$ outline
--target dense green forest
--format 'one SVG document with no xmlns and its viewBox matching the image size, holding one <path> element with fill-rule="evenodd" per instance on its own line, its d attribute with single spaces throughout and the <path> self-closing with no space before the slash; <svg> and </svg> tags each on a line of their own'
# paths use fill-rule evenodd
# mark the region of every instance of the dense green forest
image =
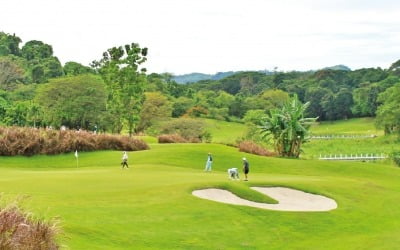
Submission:
<svg viewBox="0 0 400 250">
<path fill-rule="evenodd" d="M 141 48 L 137 43 L 108 49 L 89 66 L 85 66 L 77 62 L 66 62 L 63 66 L 53 52 L 52 46 L 41 41 L 33 40 L 22 44 L 22 39 L 15 35 L 0 32 L 0 125 L 40 127 L 51 126 L 57 128 L 63 126 L 119 133 L 125 129 L 130 133 L 144 132 L 160 121 L 180 117 L 203 117 L 222 120 L 254 123 L 259 124 L 264 116 L 287 101 L 290 96 L 296 94 L 302 103 L 311 102 L 305 114 L 309 117 L 318 117 L 319 121 L 345 119 L 353 117 L 366 117 L 377 116 L 377 125 L 385 129 L 387 133 L 398 131 L 400 120 L 400 60 L 392 64 L 388 69 L 376 68 L 367 68 L 352 70 L 341 67 L 304 72 L 241 72 L 230 74 L 225 77 L 199 81 L 188 84 L 180 84 L 175 81 L 173 75 L 166 73 L 149 75 L 141 65 L 147 60 L 147 48 Z"/>
</svg>

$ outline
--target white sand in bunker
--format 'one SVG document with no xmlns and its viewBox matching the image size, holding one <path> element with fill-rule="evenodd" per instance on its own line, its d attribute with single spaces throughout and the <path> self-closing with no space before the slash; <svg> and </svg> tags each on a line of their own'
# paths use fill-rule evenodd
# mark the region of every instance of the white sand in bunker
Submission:
<svg viewBox="0 0 400 250">
<path fill-rule="evenodd" d="M 329 211 L 337 208 L 337 204 L 334 200 L 321 195 L 316 195 L 293 189 L 281 187 L 251 187 L 252 189 L 262 193 L 278 201 L 278 204 L 270 204 L 255 202 L 243 199 L 226 190 L 213 188 L 192 191 L 192 194 L 200 198 L 206 199 L 219 202 L 236 205 L 242 205 L 264 209 L 284 211 Z"/>
</svg>

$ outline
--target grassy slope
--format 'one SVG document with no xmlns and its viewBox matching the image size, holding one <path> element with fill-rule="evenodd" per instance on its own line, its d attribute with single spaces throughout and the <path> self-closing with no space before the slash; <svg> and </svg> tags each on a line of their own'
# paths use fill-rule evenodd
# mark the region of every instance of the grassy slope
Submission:
<svg viewBox="0 0 400 250">
<path fill-rule="evenodd" d="M 355 119 L 344 120 L 329 122 L 322 122 L 312 127 L 312 133 L 315 134 L 327 135 L 334 134 L 351 134 L 349 135 L 358 134 L 369 135 L 373 134 L 378 135 L 383 135 L 383 131 L 376 129 L 374 124 L 375 120 L 374 118 L 353 118 Z"/>
<path fill-rule="evenodd" d="M 210 132 L 212 136 L 212 142 L 214 143 L 235 144 L 237 139 L 238 138 L 243 137 L 246 132 L 247 128 L 246 125 L 239 123 L 208 119 L 201 119 L 205 122 L 206 126 L 206 130 Z"/>
<path fill-rule="evenodd" d="M 400 242 L 400 211 L 398 207 L 400 200 L 400 169 L 390 166 L 365 163 L 331 162 L 266 158 L 240 153 L 234 148 L 211 144 L 176 144 L 172 145 L 152 145 L 152 150 L 130 153 L 131 170 L 119 169 L 120 152 L 109 151 L 80 154 L 80 166 L 77 170 L 73 155 L 22 157 L 0 157 L 0 188 L 8 198 L 24 193 L 30 195 L 29 206 L 35 213 L 50 216 L 60 216 L 66 237 L 65 242 L 71 249 L 365 249 L 397 249 Z M 222 204 L 193 197 L 190 193 L 195 188 L 214 186 L 224 186 L 234 190 L 247 190 L 247 185 L 288 186 L 326 195 L 335 199 L 339 205 L 338 209 L 330 212 L 308 213 L 279 212 Z M 227 179 L 226 168 L 234 166 L 240 167 L 242 155 L 248 157 L 251 165 L 250 182 L 231 182 Z M 210 150 L 214 156 L 214 170 L 211 174 L 203 172 L 206 155 Z M 252 195 L 250 190 L 246 195 Z"/>
<path fill-rule="evenodd" d="M 343 121 L 327 122 L 322 123 L 311 128 L 312 134 L 319 134 L 328 135 L 337 134 L 341 135 L 346 134 L 356 135 L 354 134 L 369 135 L 374 134 L 379 136 L 375 138 L 333 139 L 329 140 L 316 139 L 304 144 L 302 157 L 309 158 L 317 158 L 321 153 L 322 155 L 329 154 L 382 154 L 380 153 L 388 154 L 395 150 L 400 150 L 400 145 L 397 140 L 396 136 L 387 137 L 383 136 L 383 130 L 376 130 L 374 126 L 374 118 L 359 118 L 357 119 L 352 119 Z"/>
<path fill-rule="evenodd" d="M 205 130 L 212 134 L 212 142 L 214 143 L 231 144 L 235 144 L 238 138 L 243 137 L 247 130 L 246 125 L 240 123 L 209 119 L 201 118 L 195 118 L 205 123 Z M 137 136 L 137 138 L 141 139 L 148 143 L 157 143 L 157 138 L 152 136 Z"/>
</svg>

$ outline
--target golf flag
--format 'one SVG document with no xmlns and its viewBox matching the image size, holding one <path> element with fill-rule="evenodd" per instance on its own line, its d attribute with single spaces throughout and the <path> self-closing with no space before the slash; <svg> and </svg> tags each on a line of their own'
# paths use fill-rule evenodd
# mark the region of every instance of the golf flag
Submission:
<svg viewBox="0 0 400 250">
<path fill-rule="evenodd" d="M 75 155 L 77 163 L 77 169 L 79 165 L 78 158 L 78 151 L 76 150 L 74 155 Z"/>
</svg>

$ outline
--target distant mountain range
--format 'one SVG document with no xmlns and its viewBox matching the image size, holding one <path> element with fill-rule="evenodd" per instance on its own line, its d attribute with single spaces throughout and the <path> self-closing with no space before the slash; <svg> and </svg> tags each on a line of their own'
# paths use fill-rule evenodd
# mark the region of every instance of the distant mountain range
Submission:
<svg viewBox="0 0 400 250">
<path fill-rule="evenodd" d="M 173 76 L 173 80 L 178 83 L 183 84 L 201 81 L 204 80 L 219 80 L 226 77 L 233 75 L 237 73 L 244 72 L 242 71 L 228 71 L 226 72 L 219 72 L 215 74 L 194 73 L 179 75 Z M 348 67 L 344 65 L 334 65 L 336 66 L 326 67 L 322 69 L 341 70 L 350 71 L 352 70 Z M 261 71 L 256 71 L 259 72 L 264 73 L 268 75 L 275 73 L 267 70 L 263 70 Z"/>
<path fill-rule="evenodd" d="M 229 71 L 227 72 L 219 72 L 215 74 L 194 73 L 187 74 L 174 76 L 173 79 L 174 80 L 178 83 L 183 84 L 187 83 L 196 82 L 204 80 L 219 80 L 223 78 L 227 77 L 234 74 L 238 73 L 240 71 Z"/>
</svg>

